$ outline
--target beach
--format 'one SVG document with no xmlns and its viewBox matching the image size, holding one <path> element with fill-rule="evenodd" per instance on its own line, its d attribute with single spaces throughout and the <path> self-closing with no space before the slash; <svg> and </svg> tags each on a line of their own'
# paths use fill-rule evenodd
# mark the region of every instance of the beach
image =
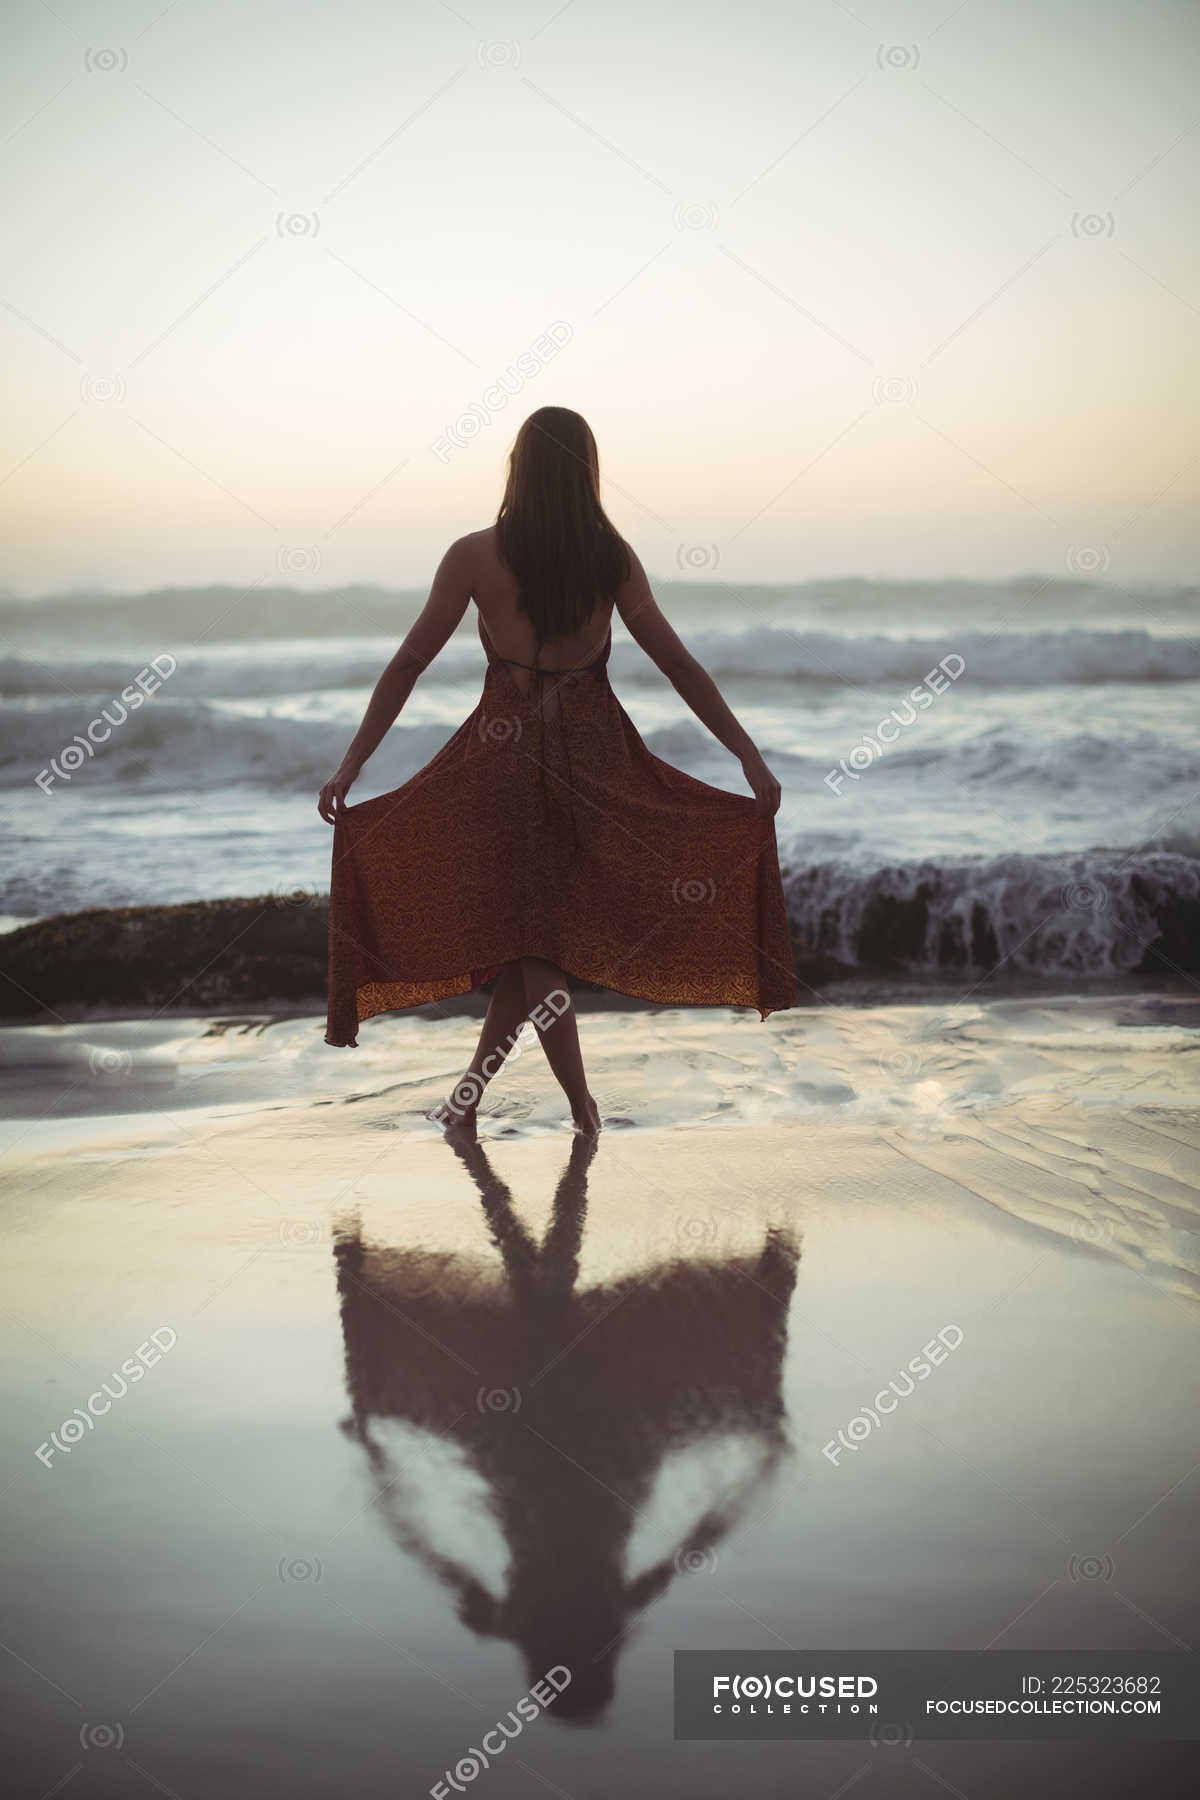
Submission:
<svg viewBox="0 0 1200 1800">
<path fill-rule="evenodd" d="M 417 598 L 378 590 L 66 596 L 0 606 L 8 712 L 0 766 L 15 851 L 1 892 L 0 985 L 10 1521 L 23 1546 L 6 1639 L 21 1793 L 87 1796 L 322 1796 L 367 1791 L 567 1796 L 729 1793 L 1048 1795 L 1188 1792 L 1182 1744 L 939 1742 L 902 1719 L 863 1743 L 704 1743 L 672 1735 L 675 1650 L 1181 1651 L 1195 1644 L 1197 1301 L 1200 1297 L 1200 935 L 1193 591 L 1030 580 L 971 584 L 840 582 L 751 591 L 666 583 L 670 609 L 784 784 L 776 830 L 801 1004 L 777 1013 L 649 1006 L 572 978 L 589 1080 L 605 1124 L 594 1150 L 573 1134 L 532 1028 L 519 1035 L 467 1139 L 428 1120 L 468 1064 L 486 993 L 367 1020 L 353 1049 L 323 1042 L 329 839 L 313 804 Z M 464 630 L 425 677 L 352 798 L 388 791 L 423 765 L 474 706 L 484 657 Z M 728 791 L 739 772 L 620 631 L 613 684 L 653 753 Z M 485 1766 L 480 1745 L 523 1702 L 520 1736 Z M 105 654 L 79 654 L 103 605 Z"/>
<path fill-rule="evenodd" d="M 593 1150 L 568 1130 L 541 1054 L 516 1054 L 482 1102 L 477 1141 L 449 1139 L 422 1117 L 464 1064 L 472 1020 L 372 1020 L 356 1051 L 327 1051 L 318 1016 L 247 1014 L 7 1027 L 6 1209 L 7 1514 L 22 1543 L 5 1630 L 20 1738 L 10 1749 L 14 1792 L 41 1796 L 68 1776 L 87 1794 L 165 1793 L 258 1796 L 431 1791 L 548 1669 L 568 1668 L 572 1682 L 472 1784 L 494 1796 L 796 1791 L 994 1795 L 1187 1791 L 1181 1745 L 674 1742 L 671 1658 L 675 1648 L 1178 1649 L 1196 1642 L 1196 1302 L 1200 1287 L 1200 1004 L 1175 992 L 798 1009 L 759 1021 L 719 1010 L 586 1014 L 583 1040 L 606 1127 Z"/>
</svg>

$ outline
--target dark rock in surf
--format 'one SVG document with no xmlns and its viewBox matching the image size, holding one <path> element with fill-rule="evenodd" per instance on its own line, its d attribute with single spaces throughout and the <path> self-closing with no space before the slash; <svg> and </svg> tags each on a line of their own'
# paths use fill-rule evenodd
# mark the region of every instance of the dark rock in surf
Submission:
<svg viewBox="0 0 1200 1800">
<path fill-rule="evenodd" d="M 90 910 L 46 919 L 0 936 L 0 1017 L 33 1018 L 76 1015 L 81 1011 L 195 1011 L 284 1003 L 323 1008 L 326 994 L 328 895 L 301 893 L 203 901 L 172 905 Z M 794 947 L 798 971 L 808 987 L 842 973 L 834 959 L 815 956 L 796 940 Z M 569 984 L 587 1008 L 642 1009 L 639 1003 L 572 979 Z M 487 998 L 478 991 L 414 1013 L 481 1013 Z"/>
</svg>

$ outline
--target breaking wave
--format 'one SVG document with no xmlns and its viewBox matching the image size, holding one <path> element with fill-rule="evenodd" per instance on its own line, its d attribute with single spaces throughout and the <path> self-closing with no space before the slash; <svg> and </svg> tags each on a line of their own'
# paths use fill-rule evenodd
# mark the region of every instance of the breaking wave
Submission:
<svg viewBox="0 0 1200 1800">
<path fill-rule="evenodd" d="M 1200 968 L 1200 856 L 1177 851 L 1123 852 L 1098 850 L 1069 856 L 1010 855 L 954 861 L 917 861 L 867 869 L 837 861 L 816 863 L 786 872 L 785 889 L 793 932 L 812 950 L 854 969 L 913 973 L 952 970 L 987 972 L 1003 964 L 1015 973 L 1085 978 L 1155 973 L 1168 981 L 1174 971 Z"/>
</svg>

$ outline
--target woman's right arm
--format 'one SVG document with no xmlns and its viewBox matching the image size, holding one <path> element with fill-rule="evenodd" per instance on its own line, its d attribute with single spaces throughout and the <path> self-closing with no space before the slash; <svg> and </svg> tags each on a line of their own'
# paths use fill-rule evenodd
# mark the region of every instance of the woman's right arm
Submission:
<svg viewBox="0 0 1200 1800">
<path fill-rule="evenodd" d="M 663 673 L 698 719 L 739 761 L 761 813 L 770 817 L 778 811 L 781 795 L 780 786 L 750 737 L 734 716 L 709 674 L 687 649 L 659 608 L 640 560 L 630 548 L 630 572 L 616 597 L 616 610 L 632 636 Z"/>
<path fill-rule="evenodd" d="M 396 720 L 421 673 L 439 653 L 464 616 L 473 589 L 474 565 L 470 539 L 459 539 L 446 552 L 435 575 L 427 603 L 376 684 L 362 722 L 336 773 L 324 784 L 318 799 L 318 809 L 325 822 L 335 824 L 338 811 L 345 806 L 348 790 Z"/>
</svg>

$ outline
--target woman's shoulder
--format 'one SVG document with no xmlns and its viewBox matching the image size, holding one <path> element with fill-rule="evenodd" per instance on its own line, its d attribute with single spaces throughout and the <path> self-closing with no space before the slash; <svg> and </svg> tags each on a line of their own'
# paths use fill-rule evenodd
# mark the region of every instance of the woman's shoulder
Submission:
<svg viewBox="0 0 1200 1800">
<path fill-rule="evenodd" d="M 475 531 L 469 532 L 455 539 L 450 545 L 446 555 L 460 559 L 467 559 L 489 550 L 494 552 L 496 543 L 496 530 L 494 524 Z"/>
<path fill-rule="evenodd" d="M 480 581 L 486 583 L 495 576 L 501 565 L 494 525 L 457 537 L 445 551 L 439 566 L 439 574 L 458 583 L 465 583 L 472 591 Z"/>
</svg>

